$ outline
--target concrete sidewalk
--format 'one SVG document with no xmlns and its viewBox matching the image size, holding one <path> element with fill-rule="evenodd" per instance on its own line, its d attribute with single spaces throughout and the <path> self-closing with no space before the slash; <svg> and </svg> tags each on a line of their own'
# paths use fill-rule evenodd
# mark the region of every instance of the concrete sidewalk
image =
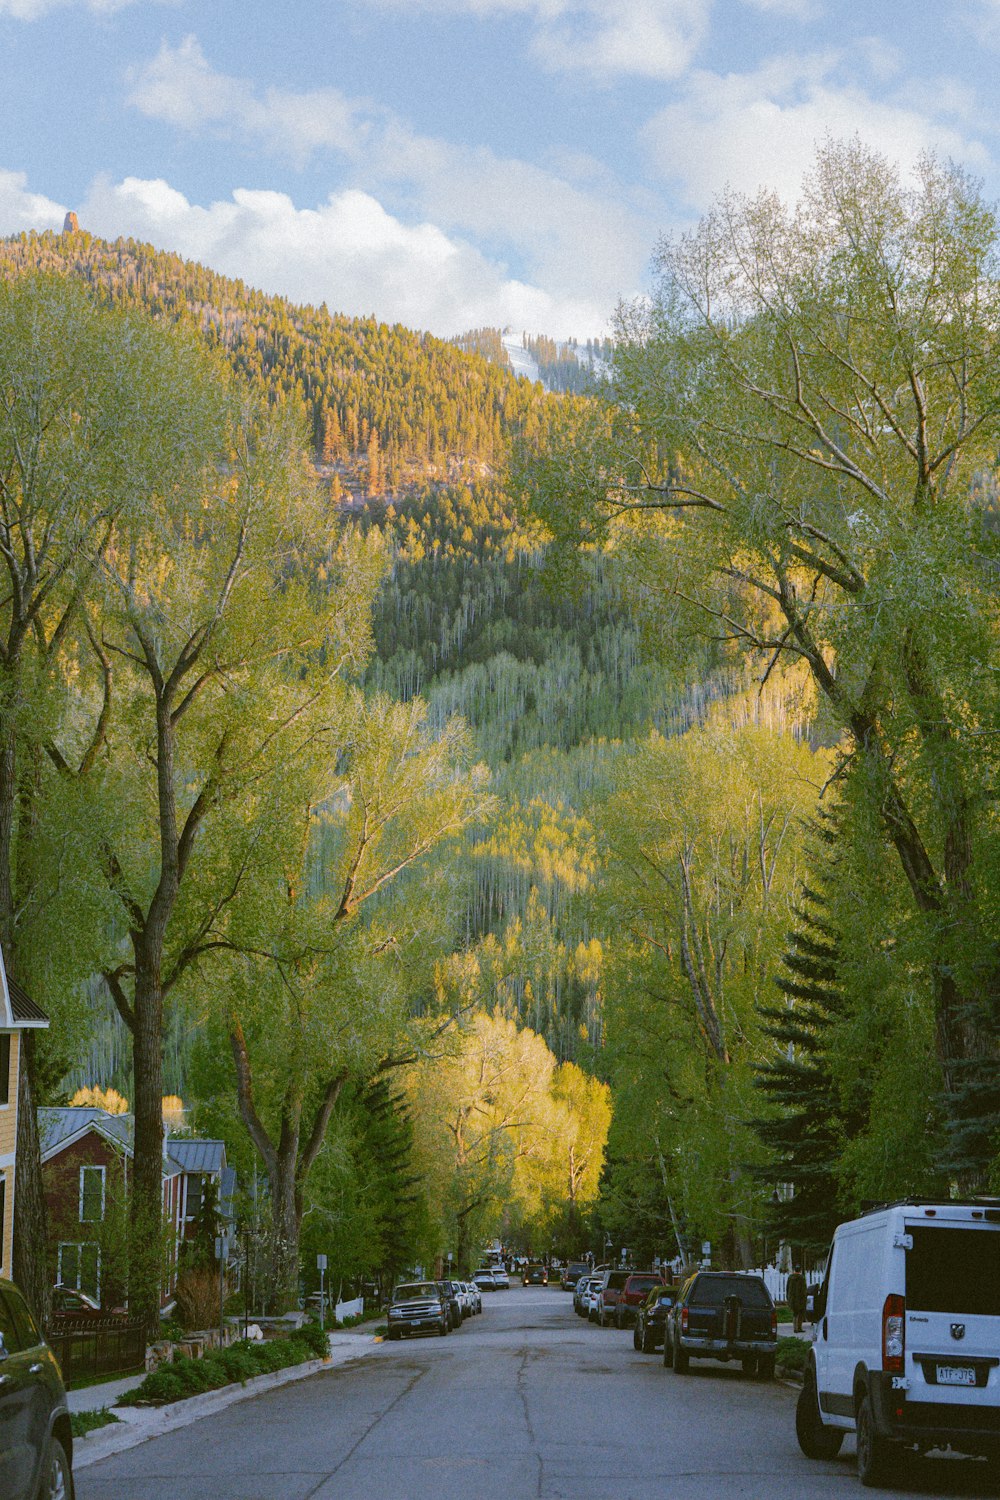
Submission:
<svg viewBox="0 0 1000 1500">
<path fill-rule="evenodd" d="M 113 1405 L 122 1394 L 138 1386 L 145 1378 L 144 1372 L 66 1392 L 70 1412 L 97 1411 Z"/>
<path fill-rule="evenodd" d="M 371 1334 L 334 1333 L 329 1335 L 330 1353 L 329 1358 L 313 1360 L 284 1370 L 260 1375 L 245 1382 L 158 1407 L 121 1407 L 114 1411 L 119 1420 L 74 1441 L 73 1464 L 74 1471 L 149 1440 L 198 1421 L 231 1405 L 275 1388 L 336 1368 L 372 1352 L 382 1340 Z M 71 1393 L 71 1410 L 99 1410 L 113 1403 L 111 1392 L 119 1394 L 137 1385 L 143 1377 L 137 1376 Z"/>
</svg>

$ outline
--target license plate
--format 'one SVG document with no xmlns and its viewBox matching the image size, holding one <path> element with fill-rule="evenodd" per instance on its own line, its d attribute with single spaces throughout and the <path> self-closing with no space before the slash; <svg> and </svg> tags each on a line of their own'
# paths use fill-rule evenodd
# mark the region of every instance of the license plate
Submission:
<svg viewBox="0 0 1000 1500">
<path fill-rule="evenodd" d="M 970 1367 L 963 1367 L 947 1365 L 937 1365 L 937 1384 L 944 1385 L 975 1386 L 976 1382 L 975 1370 Z"/>
</svg>

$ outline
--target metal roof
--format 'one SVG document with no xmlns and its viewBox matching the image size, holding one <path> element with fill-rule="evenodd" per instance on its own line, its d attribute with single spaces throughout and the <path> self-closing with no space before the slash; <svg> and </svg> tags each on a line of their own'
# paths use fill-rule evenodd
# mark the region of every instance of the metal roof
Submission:
<svg viewBox="0 0 1000 1500">
<path fill-rule="evenodd" d="M 92 1129 L 132 1156 L 134 1147 L 134 1117 L 130 1114 L 113 1114 L 94 1106 L 41 1107 L 37 1112 L 42 1159 L 47 1160 Z M 219 1198 L 225 1197 L 225 1144 L 220 1140 L 194 1139 L 183 1137 L 165 1137 L 163 1170 L 165 1176 L 174 1176 L 180 1173 L 222 1174 L 223 1189 Z M 231 1187 L 228 1196 L 233 1197 Z"/>
<path fill-rule="evenodd" d="M 130 1114 L 113 1115 L 98 1107 L 82 1106 L 40 1107 L 37 1112 L 41 1151 L 43 1161 L 92 1129 L 96 1131 L 132 1155 L 134 1121 Z"/>
<path fill-rule="evenodd" d="M 193 1173 L 220 1174 L 225 1164 L 225 1146 L 221 1140 L 196 1139 L 172 1136 L 167 1139 L 167 1150 L 185 1172 Z"/>
<path fill-rule="evenodd" d="M 27 994 L 19 984 L 8 976 L 7 983 L 12 1015 L 15 1027 L 48 1027 L 50 1018 Z"/>
</svg>

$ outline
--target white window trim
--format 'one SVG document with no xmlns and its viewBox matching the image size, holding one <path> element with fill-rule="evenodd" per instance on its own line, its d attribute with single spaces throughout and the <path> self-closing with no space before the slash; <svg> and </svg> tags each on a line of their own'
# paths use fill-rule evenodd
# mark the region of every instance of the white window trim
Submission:
<svg viewBox="0 0 1000 1500">
<path fill-rule="evenodd" d="M 102 1258 L 100 1245 L 93 1241 L 73 1242 L 74 1241 L 59 1242 L 57 1252 L 57 1281 L 59 1285 L 69 1286 L 78 1291 L 82 1290 L 81 1283 L 83 1268 L 83 1251 L 92 1246 L 96 1249 L 96 1301 L 101 1302 L 101 1286 Z M 68 1282 L 63 1277 L 63 1249 L 74 1249 L 77 1253 L 77 1271 L 75 1280 Z"/>
<path fill-rule="evenodd" d="M 106 1166 L 96 1164 L 83 1164 L 79 1170 L 79 1206 L 78 1215 L 80 1223 L 102 1223 L 105 1217 L 106 1197 Z M 85 1172 L 99 1171 L 101 1175 L 101 1199 L 99 1216 L 95 1219 L 83 1219 L 85 1193 L 84 1188 Z"/>
</svg>

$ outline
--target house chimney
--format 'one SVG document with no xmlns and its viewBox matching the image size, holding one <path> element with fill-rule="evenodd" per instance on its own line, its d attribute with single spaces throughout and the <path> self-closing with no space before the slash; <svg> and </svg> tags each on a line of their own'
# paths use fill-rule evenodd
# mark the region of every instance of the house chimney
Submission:
<svg viewBox="0 0 1000 1500">
<path fill-rule="evenodd" d="M 64 217 L 63 233 L 73 233 L 78 232 L 79 226 L 77 214 L 73 211 L 68 211 Z"/>
</svg>

